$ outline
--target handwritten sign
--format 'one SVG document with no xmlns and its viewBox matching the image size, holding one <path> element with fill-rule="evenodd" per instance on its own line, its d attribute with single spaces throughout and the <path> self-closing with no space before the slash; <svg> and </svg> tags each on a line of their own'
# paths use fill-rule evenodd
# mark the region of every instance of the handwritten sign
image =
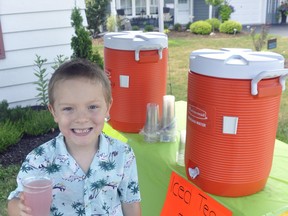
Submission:
<svg viewBox="0 0 288 216">
<path fill-rule="evenodd" d="M 172 172 L 169 185 L 167 192 L 166 199 L 160 216 L 201 216 L 205 215 L 210 216 L 232 216 L 232 212 L 224 206 L 218 202 L 201 190 L 199 189 L 190 182 L 182 177 L 178 175 L 174 172 Z"/>
</svg>

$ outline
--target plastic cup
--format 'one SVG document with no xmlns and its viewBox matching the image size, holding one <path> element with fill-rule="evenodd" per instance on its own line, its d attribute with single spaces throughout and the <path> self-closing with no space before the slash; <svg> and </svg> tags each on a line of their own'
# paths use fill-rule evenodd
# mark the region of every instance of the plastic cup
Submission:
<svg viewBox="0 0 288 216">
<path fill-rule="evenodd" d="M 22 182 L 24 189 L 24 199 L 25 205 L 31 208 L 33 216 L 49 216 L 50 214 L 50 208 L 52 200 L 52 181 L 50 178 L 46 177 L 36 176 L 32 176 L 34 177 L 28 177 L 22 180 Z"/>
<path fill-rule="evenodd" d="M 167 95 L 163 96 L 163 108 L 161 125 L 160 136 L 160 142 L 175 142 L 176 140 L 176 130 L 175 111 L 175 96 L 171 95 Z"/>
<path fill-rule="evenodd" d="M 185 154 L 186 138 L 186 130 L 181 130 L 180 133 L 179 141 L 179 145 L 176 157 L 176 161 L 178 165 L 183 166 L 185 166 Z"/>
<path fill-rule="evenodd" d="M 146 116 L 146 120 L 144 128 L 144 137 L 145 141 L 150 142 L 157 142 L 158 138 L 159 120 L 159 105 L 154 103 L 148 103 L 147 106 Z"/>
<path fill-rule="evenodd" d="M 163 106 L 162 123 L 162 128 L 170 127 L 169 126 L 174 121 L 175 115 L 175 96 L 171 95 L 166 95 L 164 96 L 163 97 Z"/>
</svg>

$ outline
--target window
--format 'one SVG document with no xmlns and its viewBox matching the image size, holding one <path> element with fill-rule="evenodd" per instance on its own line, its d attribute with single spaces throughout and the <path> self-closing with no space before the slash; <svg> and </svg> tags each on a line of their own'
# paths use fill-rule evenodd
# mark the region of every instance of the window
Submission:
<svg viewBox="0 0 288 216">
<path fill-rule="evenodd" d="M 158 7 L 157 2 L 159 1 L 155 0 L 150 0 L 150 14 L 158 14 Z"/>
<path fill-rule="evenodd" d="M 179 0 L 178 3 L 181 4 L 187 4 L 187 0 Z"/>
<path fill-rule="evenodd" d="M 136 0 L 136 15 L 146 15 L 146 1 L 144 0 Z"/>
<path fill-rule="evenodd" d="M 132 0 L 121 0 L 121 8 L 124 9 L 125 15 L 132 15 Z"/>
<path fill-rule="evenodd" d="M 6 58 L 5 57 L 5 52 L 3 38 L 1 25 L 1 21 L 0 23 L 0 59 Z"/>
</svg>

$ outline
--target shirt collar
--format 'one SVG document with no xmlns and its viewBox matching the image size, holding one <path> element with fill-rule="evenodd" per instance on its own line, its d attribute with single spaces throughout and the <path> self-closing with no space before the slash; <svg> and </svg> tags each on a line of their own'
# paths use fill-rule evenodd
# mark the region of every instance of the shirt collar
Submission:
<svg viewBox="0 0 288 216">
<path fill-rule="evenodd" d="M 102 132 L 99 136 L 99 148 L 96 154 L 100 156 L 108 155 L 109 154 L 110 144 L 109 140 Z M 65 140 L 64 142 L 64 137 L 62 133 L 58 133 L 60 134 L 56 137 L 57 141 L 57 144 L 59 149 L 59 153 L 62 155 L 69 155 L 69 153 L 66 147 Z"/>
</svg>

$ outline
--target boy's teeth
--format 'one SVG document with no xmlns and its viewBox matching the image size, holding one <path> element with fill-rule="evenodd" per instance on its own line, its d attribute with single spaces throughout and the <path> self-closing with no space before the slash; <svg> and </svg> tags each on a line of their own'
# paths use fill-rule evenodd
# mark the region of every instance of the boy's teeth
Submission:
<svg viewBox="0 0 288 216">
<path fill-rule="evenodd" d="M 89 132 L 89 129 L 74 129 L 75 133 L 85 133 Z"/>
</svg>

